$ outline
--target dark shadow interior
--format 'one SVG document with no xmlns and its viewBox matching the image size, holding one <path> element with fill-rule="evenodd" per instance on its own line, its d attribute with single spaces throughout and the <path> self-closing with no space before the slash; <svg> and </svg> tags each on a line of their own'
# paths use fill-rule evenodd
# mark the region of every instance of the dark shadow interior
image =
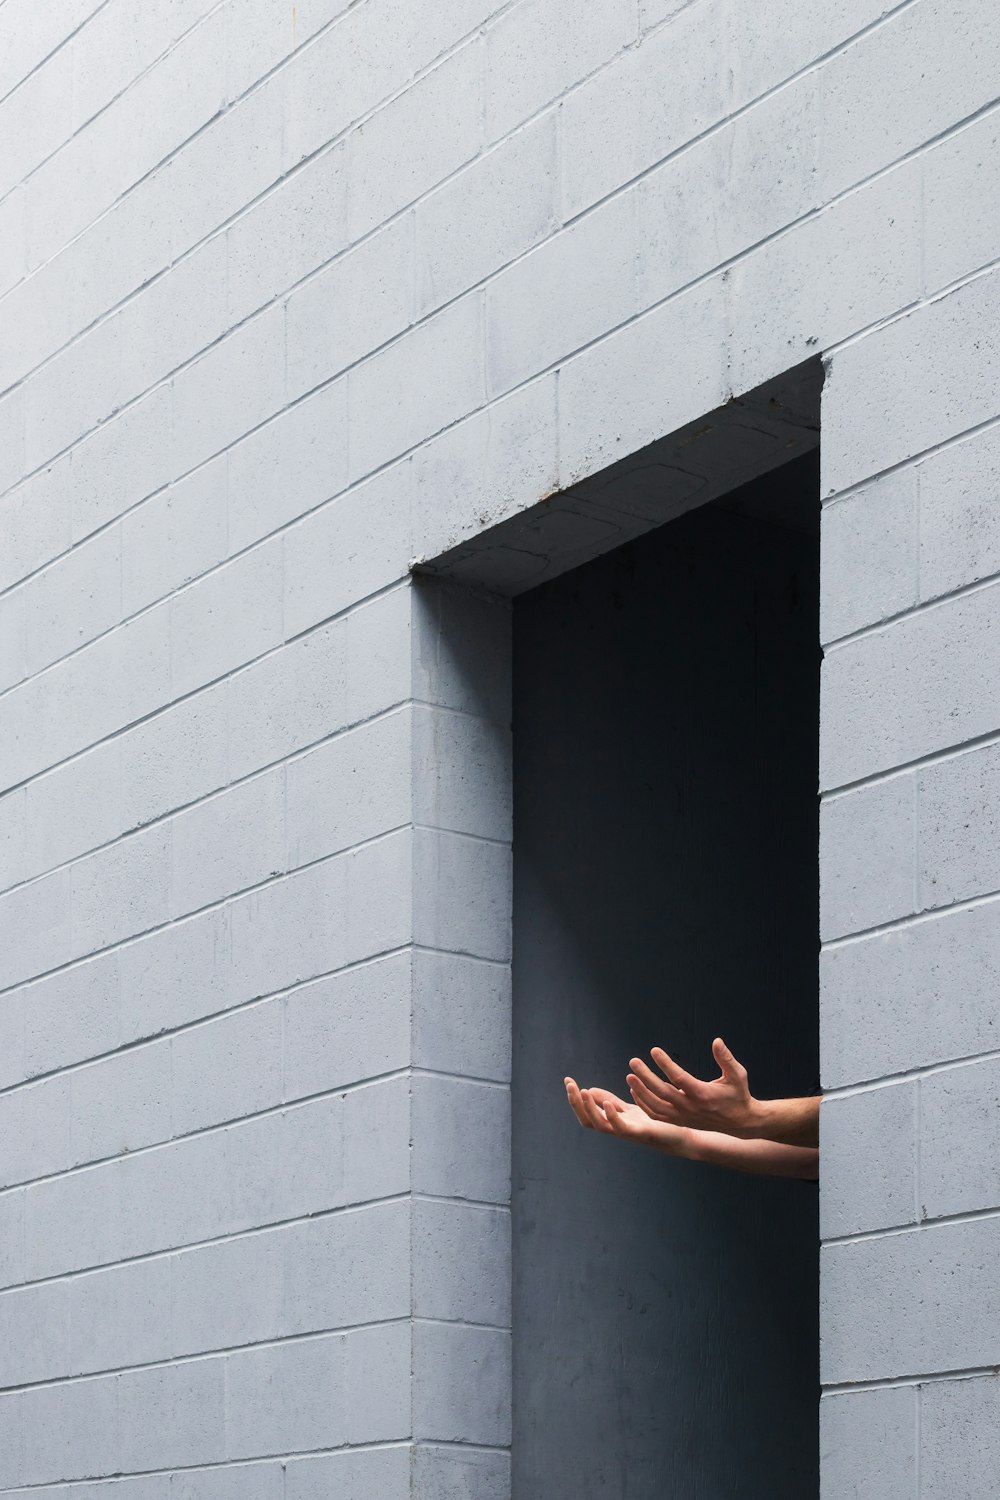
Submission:
<svg viewBox="0 0 1000 1500">
<path fill-rule="evenodd" d="M 515 818 L 513 1146 L 514 1302 L 514 1500 L 620 1500 L 679 1495 L 688 1500 L 808 1500 L 818 1494 L 818 1194 L 811 1184 L 746 1178 L 662 1157 L 579 1129 L 564 1102 L 563 1074 L 623 1092 L 628 1057 L 659 1042 L 695 1072 L 711 1073 L 711 1037 L 721 1033 L 750 1070 L 751 1087 L 761 1096 L 810 1092 L 818 1083 L 818 455 L 813 453 L 517 598 L 514 605 Z"/>
</svg>

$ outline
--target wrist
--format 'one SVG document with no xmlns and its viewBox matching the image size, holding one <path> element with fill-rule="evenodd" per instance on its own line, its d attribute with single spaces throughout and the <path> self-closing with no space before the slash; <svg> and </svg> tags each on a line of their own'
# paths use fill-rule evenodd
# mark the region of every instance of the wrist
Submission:
<svg viewBox="0 0 1000 1500">
<path fill-rule="evenodd" d="M 748 1104 L 744 1121 L 738 1132 L 733 1132 L 743 1139 L 749 1140 L 763 1138 L 767 1138 L 769 1128 L 772 1122 L 772 1111 L 769 1101 L 763 1101 L 751 1097 Z"/>
</svg>

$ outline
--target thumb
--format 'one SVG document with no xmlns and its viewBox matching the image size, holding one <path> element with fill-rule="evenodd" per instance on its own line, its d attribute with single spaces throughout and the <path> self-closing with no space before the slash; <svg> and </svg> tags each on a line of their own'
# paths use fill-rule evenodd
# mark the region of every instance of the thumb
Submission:
<svg viewBox="0 0 1000 1500">
<path fill-rule="evenodd" d="M 739 1079 L 744 1071 L 739 1063 L 721 1037 L 717 1037 L 712 1044 L 713 1055 L 724 1077 L 728 1079 Z"/>
</svg>

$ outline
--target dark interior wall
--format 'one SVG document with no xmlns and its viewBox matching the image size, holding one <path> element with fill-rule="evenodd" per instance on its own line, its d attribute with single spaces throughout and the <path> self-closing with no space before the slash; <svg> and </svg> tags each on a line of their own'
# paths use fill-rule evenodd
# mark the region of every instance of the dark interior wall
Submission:
<svg viewBox="0 0 1000 1500">
<path fill-rule="evenodd" d="M 563 1074 L 623 1092 L 628 1057 L 659 1042 L 695 1071 L 711 1071 L 710 1038 L 721 1033 L 750 1070 L 751 1086 L 762 1096 L 810 1091 L 817 1083 L 818 476 L 814 454 L 517 599 L 514 612 L 515 878 L 514 917 L 514 1500 L 684 1496 L 686 1500 L 807 1500 L 818 1493 L 817 1193 L 810 1185 L 742 1177 L 667 1159 L 579 1129 L 564 1102 Z"/>
</svg>

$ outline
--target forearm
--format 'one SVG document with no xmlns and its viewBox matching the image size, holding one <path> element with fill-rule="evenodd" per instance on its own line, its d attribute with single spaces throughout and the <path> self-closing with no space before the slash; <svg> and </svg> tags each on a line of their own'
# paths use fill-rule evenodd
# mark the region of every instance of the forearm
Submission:
<svg viewBox="0 0 1000 1500">
<path fill-rule="evenodd" d="M 660 1125 L 649 1130 L 645 1143 L 662 1154 L 726 1168 L 748 1174 L 816 1180 L 819 1170 L 819 1153 L 817 1149 L 786 1144 L 764 1139 L 744 1139 L 713 1131 L 704 1131 Z"/>
<path fill-rule="evenodd" d="M 741 1131 L 741 1136 L 748 1141 L 756 1140 L 803 1148 L 819 1148 L 819 1119 L 821 1099 L 818 1095 L 802 1098 L 767 1100 L 754 1100 L 747 1128 Z"/>
</svg>

